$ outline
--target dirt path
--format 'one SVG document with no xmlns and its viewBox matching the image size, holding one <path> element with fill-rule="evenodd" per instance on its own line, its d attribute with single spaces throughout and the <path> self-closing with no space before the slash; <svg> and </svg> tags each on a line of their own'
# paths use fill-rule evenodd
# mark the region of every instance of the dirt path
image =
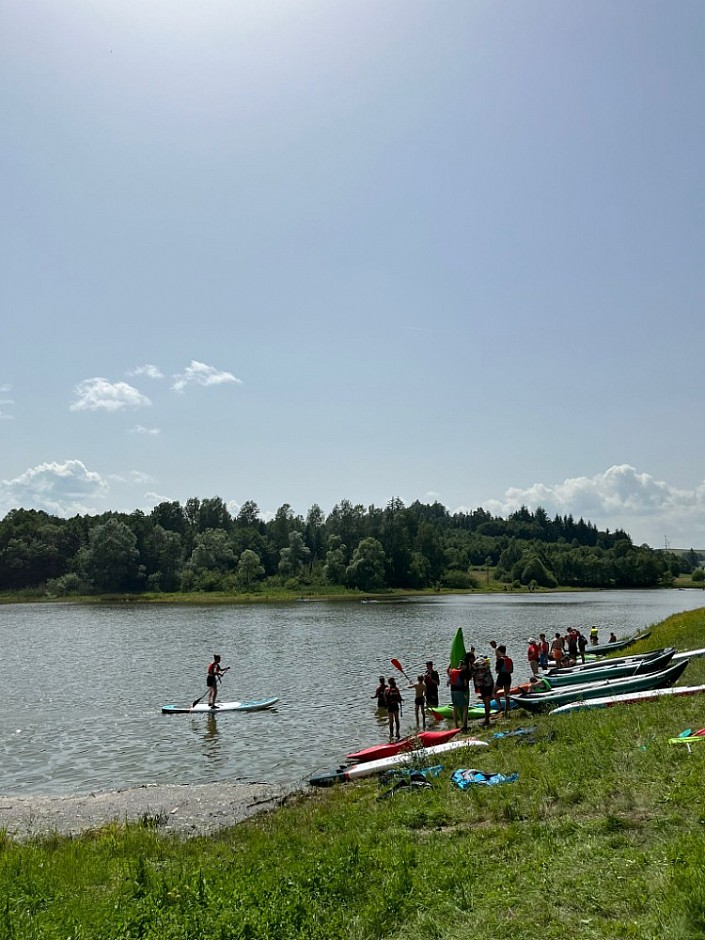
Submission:
<svg viewBox="0 0 705 940">
<path fill-rule="evenodd" d="M 74 835 L 115 821 L 120 823 L 143 821 L 163 832 L 185 836 L 204 835 L 235 824 L 258 813 L 272 809 L 282 804 L 289 792 L 280 787 L 261 784 L 230 784 L 216 783 L 197 785 L 151 785 L 79 796 L 0 796 L 0 830 L 19 840 L 56 833 L 63 835 Z"/>
</svg>

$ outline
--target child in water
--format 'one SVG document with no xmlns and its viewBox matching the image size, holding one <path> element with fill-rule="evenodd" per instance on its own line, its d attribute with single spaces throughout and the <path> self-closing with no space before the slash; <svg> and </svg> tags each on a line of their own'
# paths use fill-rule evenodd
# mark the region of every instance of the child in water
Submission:
<svg viewBox="0 0 705 940">
<path fill-rule="evenodd" d="M 415 689 L 415 717 L 417 728 L 421 720 L 424 731 L 426 727 L 425 714 L 425 693 L 426 687 L 425 680 L 423 675 L 418 675 L 416 683 L 410 683 L 408 687 Z"/>
<path fill-rule="evenodd" d="M 381 674 L 378 678 L 379 683 L 374 693 L 371 698 L 377 698 L 377 709 L 386 709 L 386 678 Z"/>
</svg>

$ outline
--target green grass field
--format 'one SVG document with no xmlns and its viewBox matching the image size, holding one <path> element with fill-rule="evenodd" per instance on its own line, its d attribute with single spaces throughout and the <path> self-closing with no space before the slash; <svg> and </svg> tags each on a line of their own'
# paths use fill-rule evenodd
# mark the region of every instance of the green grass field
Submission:
<svg viewBox="0 0 705 940">
<path fill-rule="evenodd" d="M 400 791 L 384 801 L 377 798 L 390 787 L 374 779 L 313 792 L 268 815 L 252 819 L 215 837 L 181 840 L 163 836 L 152 826 L 108 827 L 73 840 L 56 837 L 20 844 L 0 837 L 0 938 L 7 938 L 203 940 L 315 938 L 322 940 L 384 938 L 464 940 L 469 937 L 520 940 L 527 938 L 637 938 L 641 940 L 688 940 L 705 936 L 705 747 L 674 747 L 666 742 L 686 728 L 705 728 L 705 695 L 538 719 L 518 712 L 489 731 L 535 726 L 534 743 L 520 736 L 492 742 L 490 748 L 455 752 L 430 790 Z M 641 649 L 670 645 L 683 649 L 705 646 L 705 609 L 674 616 L 655 628 Z M 460 792 L 449 780 L 457 766 L 520 774 L 515 783 Z M 682 683 L 705 683 L 705 658 L 691 662 Z"/>
</svg>

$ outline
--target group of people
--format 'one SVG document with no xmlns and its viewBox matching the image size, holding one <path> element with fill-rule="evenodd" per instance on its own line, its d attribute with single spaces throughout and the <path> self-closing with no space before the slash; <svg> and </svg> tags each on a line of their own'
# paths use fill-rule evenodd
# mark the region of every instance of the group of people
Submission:
<svg viewBox="0 0 705 940">
<path fill-rule="evenodd" d="M 416 682 L 409 682 L 408 688 L 415 690 L 415 717 L 417 726 L 421 725 L 426 729 L 426 711 L 431 708 L 437 708 L 439 704 L 439 695 L 440 677 L 432 660 L 426 662 L 426 672 L 418 675 Z M 394 739 L 399 740 L 400 736 L 400 716 L 402 708 L 403 700 L 396 678 L 392 676 L 386 678 L 380 674 L 378 685 L 372 697 L 377 699 L 377 706 L 379 710 L 386 709 L 388 718 L 390 741 Z"/>
<path fill-rule="evenodd" d="M 544 633 L 540 633 L 538 640 L 532 637 L 528 641 L 527 657 L 531 672 L 532 678 L 537 677 L 539 670 L 557 666 L 570 666 L 585 662 L 585 652 L 588 646 L 588 639 L 579 628 L 569 627 L 565 633 L 556 632 L 553 639 L 549 642 Z M 594 625 L 590 631 L 590 644 L 594 646 L 598 644 L 598 628 Z M 613 631 L 609 638 L 609 643 L 617 642 L 617 638 Z"/>
<path fill-rule="evenodd" d="M 467 653 L 463 662 L 449 665 L 447 671 L 455 726 L 466 732 L 468 726 L 469 700 L 469 690 L 471 684 L 484 705 L 483 726 L 489 726 L 493 698 L 499 709 L 508 715 L 510 704 L 510 689 L 512 684 L 513 660 L 508 656 L 506 646 L 493 640 L 490 644 L 494 653 L 494 668 L 488 656 L 477 655 L 474 647 Z"/>
</svg>

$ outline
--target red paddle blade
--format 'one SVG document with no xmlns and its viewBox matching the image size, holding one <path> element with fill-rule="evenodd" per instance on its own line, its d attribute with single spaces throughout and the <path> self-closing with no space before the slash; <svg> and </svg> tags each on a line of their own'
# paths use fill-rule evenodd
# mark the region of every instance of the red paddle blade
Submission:
<svg viewBox="0 0 705 940">
<path fill-rule="evenodd" d="M 400 662 L 398 659 L 392 658 L 391 661 L 392 665 L 400 671 L 402 672 L 404 671 Z"/>
</svg>

